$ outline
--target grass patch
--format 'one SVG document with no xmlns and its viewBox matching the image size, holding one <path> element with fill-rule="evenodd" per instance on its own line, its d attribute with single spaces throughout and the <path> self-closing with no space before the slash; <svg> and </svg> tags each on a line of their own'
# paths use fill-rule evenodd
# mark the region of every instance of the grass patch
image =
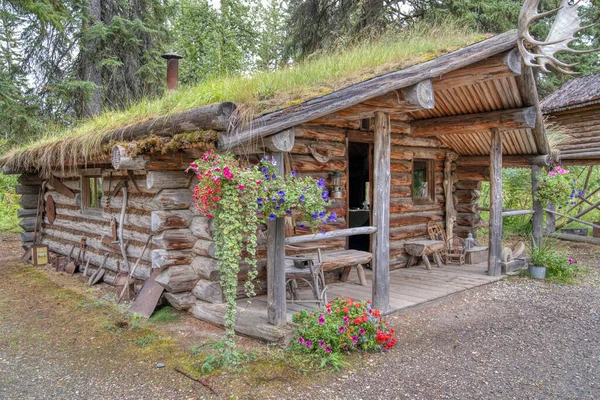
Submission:
<svg viewBox="0 0 600 400">
<path fill-rule="evenodd" d="M 231 101 L 241 106 L 247 119 L 279 109 L 285 108 L 359 82 L 429 60 L 459 49 L 485 38 L 482 34 L 471 31 L 457 23 L 446 22 L 438 25 L 416 24 L 411 27 L 357 43 L 334 52 L 319 54 L 304 61 L 274 72 L 259 72 L 249 76 L 226 76 L 209 79 L 195 86 L 168 93 L 158 99 L 145 99 L 120 112 L 110 112 L 84 122 L 74 129 L 55 130 L 36 142 L 13 150 L 0 160 L 0 164 L 15 168 L 49 168 L 59 162 L 64 166 L 69 157 L 88 160 L 102 154 L 102 140 L 108 130 L 131 125 L 155 118 L 222 101 Z"/>
<path fill-rule="evenodd" d="M 149 319 L 150 322 L 157 323 L 166 323 L 175 322 L 179 320 L 181 316 L 179 312 L 172 307 L 168 306 L 165 306 L 154 312 L 152 316 Z"/>
</svg>

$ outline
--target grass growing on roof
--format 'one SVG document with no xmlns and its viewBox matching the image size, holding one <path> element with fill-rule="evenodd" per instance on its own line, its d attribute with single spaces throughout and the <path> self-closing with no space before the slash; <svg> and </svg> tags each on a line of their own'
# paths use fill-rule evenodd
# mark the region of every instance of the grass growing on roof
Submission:
<svg viewBox="0 0 600 400">
<path fill-rule="evenodd" d="M 93 119 L 84 121 L 75 128 L 51 133 L 36 142 L 11 151 L 0 160 L 0 164 L 15 168 L 46 168 L 57 163 L 65 165 L 67 161 L 88 160 L 102 154 L 101 142 L 106 131 L 142 122 L 161 116 L 167 115 L 222 101 L 230 101 L 246 108 L 249 118 L 294 105 L 368 79 L 426 61 L 461 48 L 485 38 L 482 34 L 471 31 L 455 22 L 447 21 L 439 24 L 418 24 L 400 31 L 393 31 L 375 38 L 369 38 L 339 51 L 318 54 L 301 63 L 273 72 L 257 72 L 251 76 L 215 77 L 192 87 L 183 88 L 157 99 L 146 99 L 132 105 L 124 111 L 106 113 Z"/>
</svg>

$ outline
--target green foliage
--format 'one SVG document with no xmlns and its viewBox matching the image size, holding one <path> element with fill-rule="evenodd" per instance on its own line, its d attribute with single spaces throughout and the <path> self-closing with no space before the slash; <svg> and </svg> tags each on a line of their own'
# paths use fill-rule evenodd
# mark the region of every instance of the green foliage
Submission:
<svg viewBox="0 0 600 400">
<path fill-rule="evenodd" d="M 542 205 L 546 205 L 548 202 L 552 202 L 559 209 L 567 208 L 572 205 L 576 204 L 577 197 L 584 193 L 577 188 L 577 179 L 569 171 L 557 166 L 545 173 L 539 178 L 541 181 L 539 189 L 536 194 L 536 198 Z"/>
<path fill-rule="evenodd" d="M 397 340 L 394 336 L 396 330 L 388 327 L 388 323 L 381 315 L 380 311 L 372 308 L 369 302 L 355 302 L 351 299 L 336 298 L 327 304 L 323 309 L 310 312 L 304 310 L 294 315 L 293 322 L 299 325 L 296 332 L 296 338 L 291 348 L 296 352 L 310 355 L 319 360 L 321 367 L 330 366 L 335 369 L 341 367 L 341 358 L 338 356 L 345 352 L 358 351 L 362 353 L 389 350 L 394 346 Z"/>
<path fill-rule="evenodd" d="M 19 195 L 15 194 L 15 188 L 17 184 L 18 175 L 5 175 L 0 172 L 0 232 L 9 232 L 16 233 L 21 231 L 19 224 L 19 220 L 17 217 L 17 212 L 20 207 L 18 201 L 20 197 Z"/>
<path fill-rule="evenodd" d="M 531 255 L 530 264 L 536 266 L 542 266 L 546 267 L 546 278 L 557 283 L 573 283 L 577 270 L 577 260 L 572 257 L 571 254 L 557 250 L 558 247 L 556 242 L 547 238 L 534 245 L 531 251 Z"/>
<path fill-rule="evenodd" d="M 216 255 L 226 307 L 225 322 L 226 334 L 223 359 L 226 364 L 236 364 L 239 353 L 235 351 L 235 317 L 239 267 L 244 251 L 246 255 L 244 260 L 250 267 L 245 287 L 248 296 L 254 296 L 254 280 L 257 276 L 256 265 L 257 233 L 260 222 L 290 215 L 295 212 L 301 218 L 306 216 L 309 225 L 316 228 L 319 223 L 336 221 L 335 213 L 327 214 L 324 207 L 329 204 L 328 194 L 323 179 L 316 182 L 311 177 L 299 178 L 294 171 L 288 177 L 278 176 L 275 160 L 266 156 L 256 165 L 250 168 L 242 168 L 234 155 L 224 155 L 208 152 L 191 164 L 189 169 L 195 173 L 199 181 L 194 193 L 194 201 L 198 209 L 210 218 L 214 218 L 215 231 Z"/>
<path fill-rule="evenodd" d="M 165 306 L 154 312 L 152 316 L 149 319 L 150 322 L 159 323 L 166 323 L 175 322 L 179 320 L 181 316 L 179 312 L 178 312 L 173 308 L 169 306 Z"/>
<path fill-rule="evenodd" d="M 150 333 L 148 334 L 135 340 L 135 343 L 142 348 L 148 347 L 151 343 L 152 344 L 157 337 L 155 334 Z"/>
</svg>

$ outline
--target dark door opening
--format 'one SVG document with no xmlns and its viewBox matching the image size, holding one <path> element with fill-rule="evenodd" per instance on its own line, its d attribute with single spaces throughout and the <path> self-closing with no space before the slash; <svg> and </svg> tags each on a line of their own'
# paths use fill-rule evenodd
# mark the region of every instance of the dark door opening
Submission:
<svg viewBox="0 0 600 400">
<path fill-rule="evenodd" d="M 370 178 L 371 174 L 370 167 L 370 161 L 371 145 L 366 143 L 358 143 L 350 142 L 348 150 L 349 180 L 348 186 L 349 226 L 350 228 L 370 225 L 371 216 L 370 207 Z M 348 238 L 348 248 L 357 250 L 370 251 L 370 235 L 355 235 Z"/>
</svg>

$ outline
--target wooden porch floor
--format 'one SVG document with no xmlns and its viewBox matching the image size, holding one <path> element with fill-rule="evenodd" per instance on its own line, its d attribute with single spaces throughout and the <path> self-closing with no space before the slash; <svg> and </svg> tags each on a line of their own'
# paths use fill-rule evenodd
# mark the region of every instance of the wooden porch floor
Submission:
<svg viewBox="0 0 600 400">
<path fill-rule="evenodd" d="M 388 314 L 402 312 L 414 307 L 458 293 L 465 290 L 500 280 L 504 276 L 492 277 L 487 275 L 487 263 L 470 265 L 449 265 L 439 268 L 433 264 L 429 272 L 422 265 L 409 268 L 402 268 L 390 272 L 390 307 Z M 359 285 L 356 270 L 353 268 L 348 281 L 329 284 L 327 292 L 328 300 L 338 297 L 347 297 L 357 300 L 371 300 L 372 270 L 365 270 L 368 283 L 367 287 Z M 266 312 L 267 302 L 266 296 L 258 296 L 253 298 L 250 306 L 244 299 L 239 302 L 239 309 L 248 309 Z M 292 321 L 291 316 L 301 310 L 315 308 L 317 304 L 294 304 L 287 302 L 287 308 L 288 320 Z M 311 293 L 309 289 L 301 289 L 300 293 L 301 299 L 311 299 Z"/>
</svg>

